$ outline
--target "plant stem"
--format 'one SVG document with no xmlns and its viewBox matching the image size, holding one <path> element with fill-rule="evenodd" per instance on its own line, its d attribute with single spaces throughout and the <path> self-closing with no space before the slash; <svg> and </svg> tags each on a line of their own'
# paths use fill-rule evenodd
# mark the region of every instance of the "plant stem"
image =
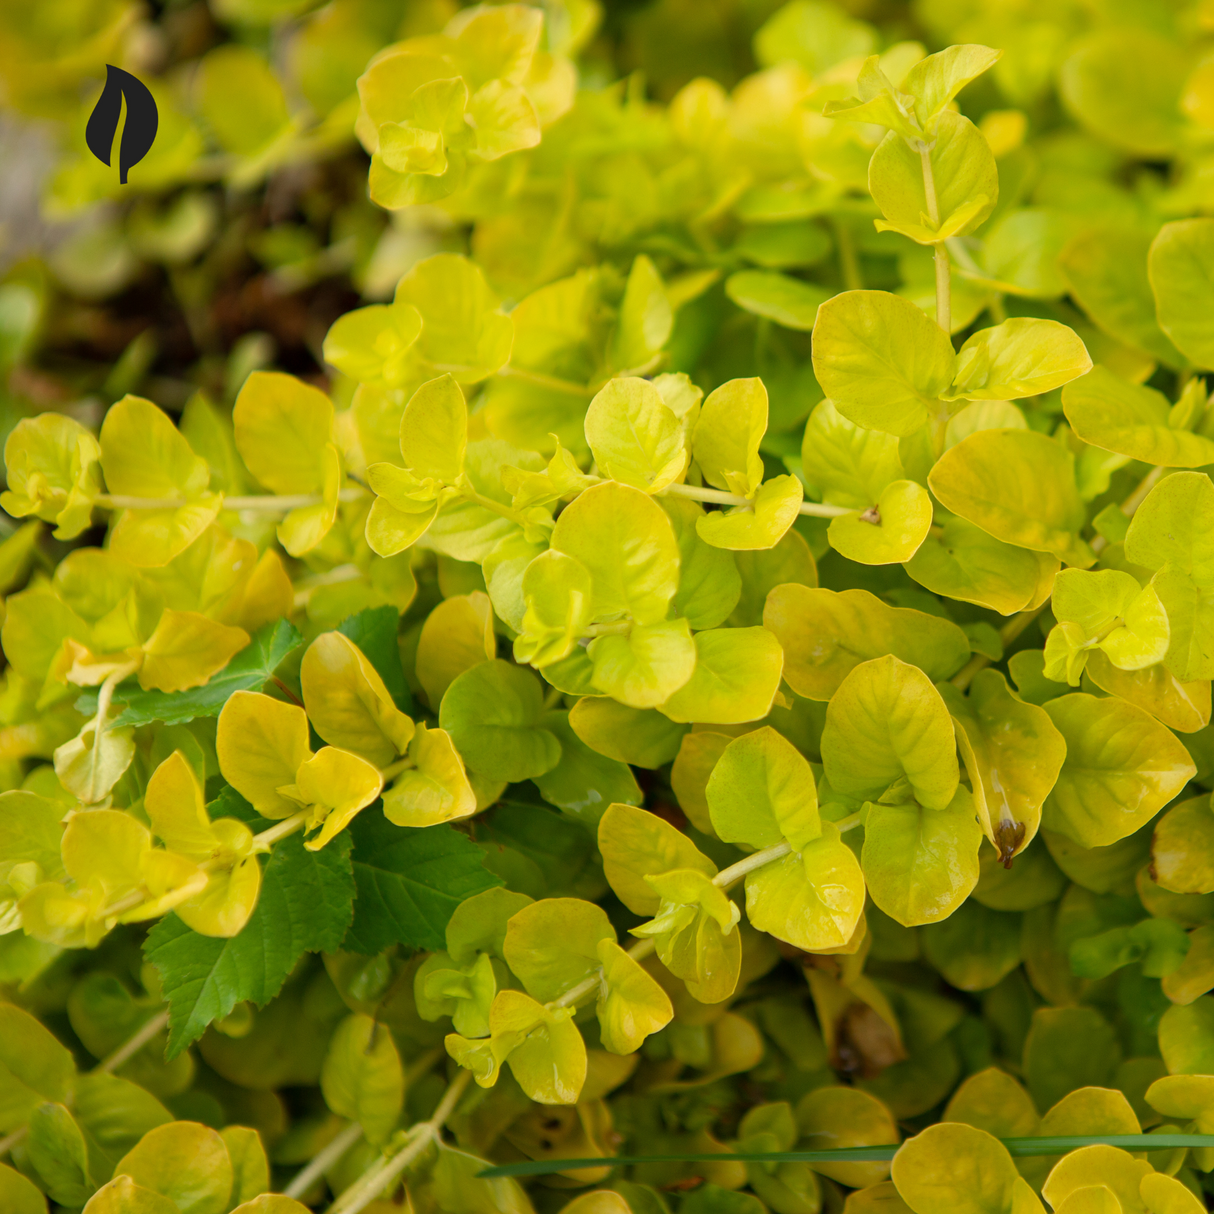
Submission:
<svg viewBox="0 0 1214 1214">
<path fill-rule="evenodd" d="M 363 1131 L 359 1122 L 352 1122 L 333 1139 L 297 1174 L 283 1191 L 283 1195 L 295 1199 L 301 1198 L 317 1179 L 321 1176 L 363 1137 Z"/>
<path fill-rule="evenodd" d="M 330 1208 L 327 1214 L 357 1214 L 377 1198 L 430 1144 L 440 1142 L 441 1129 L 465 1091 L 472 1076 L 470 1071 L 461 1071 L 451 1083 L 432 1117 L 412 1128 L 410 1139 L 396 1155 L 379 1161 L 342 1194 Z"/>
<path fill-rule="evenodd" d="M 507 365 L 498 371 L 497 375 L 504 378 L 516 378 L 550 390 L 583 397 L 591 397 L 594 393 L 589 387 L 538 372 L 518 368 Z"/>
<path fill-rule="evenodd" d="M 791 846 L 785 841 L 748 856 L 719 872 L 713 879 L 713 884 L 726 890 L 749 873 L 791 852 Z M 600 981 L 601 971 L 601 967 L 546 1006 L 552 1008 L 575 1006 L 584 997 L 597 989 Z M 656 945 L 652 937 L 638 942 L 626 951 L 633 960 L 640 960 L 655 952 Z"/>
<path fill-rule="evenodd" d="M 310 813 L 305 809 L 294 814 L 255 836 L 252 841 L 252 853 L 268 851 L 274 843 L 304 828 Z M 138 906 L 151 896 L 146 886 L 140 886 L 104 908 L 99 917 L 106 919 L 120 915 Z M 221 862 L 215 859 L 208 859 L 201 862 L 198 866 L 203 872 L 214 872 Z"/>
<path fill-rule="evenodd" d="M 936 321 L 946 334 L 951 335 L 951 290 L 949 254 L 943 241 L 934 245 L 936 292 Z M 925 140 L 918 140 L 918 150 L 920 156 L 928 218 L 933 226 L 938 228 L 940 220 L 937 195 L 930 157 L 930 146 Z"/>
<path fill-rule="evenodd" d="M 852 233 L 839 219 L 832 224 L 839 256 L 840 272 L 846 290 L 860 290 L 865 288 Z"/>
<path fill-rule="evenodd" d="M 151 1018 L 125 1043 L 104 1059 L 94 1070 L 99 1073 L 110 1073 L 122 1066 L 169 1024 L 170 1013 L 167 1009 Z"/>
<path fill-rule="evenodd" d="M 755 852 L 723 870 L 713 879 L 713 883 L 723 889 L 727 889 L 748 874 L 791 852 L 791 846 L 786 840 L 771 847 Z"/>
<path fill-rule="evenodd" d="M 1036 608 L 1016 614 L 1000 629 L 1000 638 L 1004 648 L 1019 636 L 1030 623 L 1038 617 L 1045 608 L 1044 603 Z M 975 674 L 990 664 L 991 659 L 981 654 L 974 654 L 970 660 L 950 681 L 954 686 L 964 691 L 969 685 Z"/>
<path fill-rule="evenodd" d="M 266 495 L 225 497 L 221 509 L 235 511 L 251 510 L 274 512 L 280 511 L 285 512 L 298 508 L 322 504 L 325 498 L 319 494 L 302 494 L 298 495 Z M 126 509 L 176 509 L 189 504 L 184 498 L 145 498 L 136 496 L 102 494 L 94 498 L 94 505 L 117 510 Z M 340 490 L 338 496 L 340 501 L 353 501 L 363 499 L 369 495 L 369 490 L 358 486 Z"/>
<path fill-rule="evenodd" d="M 660 491 L 658 496 L 669 494 L 688 498 L 698 501 L 737 506 L 754 505 L 751 500 L 741 495 L 709 488 L 679 484 L 671 484 Z M 818 517 L 832 518 L 854 513 L 854 508 L 813 502 L 803 502 L 798 510 L 801 514 Z"/>
</svg>

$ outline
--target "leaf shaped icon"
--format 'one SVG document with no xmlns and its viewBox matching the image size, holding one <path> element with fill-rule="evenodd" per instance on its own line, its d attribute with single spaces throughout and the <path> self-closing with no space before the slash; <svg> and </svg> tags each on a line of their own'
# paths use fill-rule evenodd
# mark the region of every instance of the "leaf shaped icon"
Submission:
<svg viewBox="0 0 1214 1214">
<path fill-rule="evenodd" d="M 158 129 L 158 110 L 152 94 L 140 80 L 123 69 L 107 64 L 107 76 L 103 91 L 86 125 L 85 138 L 90 151 L 107 167 L 111 162 L 111 151 L 121 112 L 121 103 L 125 96 L 127 113 L 119 150 L 120 184 L 126 184 L 129 169 L 142 160 L 152 146 Z"/>
</svg>

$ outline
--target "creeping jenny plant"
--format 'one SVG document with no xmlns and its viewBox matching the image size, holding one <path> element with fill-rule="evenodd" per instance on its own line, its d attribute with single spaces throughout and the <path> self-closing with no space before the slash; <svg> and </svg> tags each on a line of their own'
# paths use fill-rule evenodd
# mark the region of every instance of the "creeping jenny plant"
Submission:
<svg viewBox="0 0 1214 1214">
<path fill-rule="evenodd" d="M 996 3 L 886 5 L 870 25 L 829 0 L 718 7 L 729 28 L 694 41 L 681 3 L 416 4 L 398 23 L 370 4 L 214 0 L 213 15 L 234 35 L 156 82 L 163 143 L 130 173 L 134 202 L 110 254 L 162 263 L 203 348 L 214 336 L 191 301 L 223 236 L 205 217 L 270 177 L 266 208 L 304 166 L 363 150 L 369 196 L 330 224 L 268 227 L 255 247 L 280 291 L 349 267 L 366 295 L 312 342 L 326 377 L 301 378 L 234 350 L 227 405 L 201 391 L 167 409 L 136 346 L 107 377 L 105 415 L 32 401 L 7 420 L 3 603 L 0 780 L 0 1208 L 29 1214 L 295 1214 L 309 1208 L 455 1214 L 870 1214 L 1186 1214 L 1214 1193 L 1214 731 L 1214 419 L 1203 374 L 1214 370 L 1214 219 L 1209 216 L 1214 87 L 1204 6 L 1031 5 L 1013 19 Z M 63 46 L 0 17 L 0 67 L 15 106 L 62 118 L 85 65 L 117 48 L 135 14 L 118 2 L 63 21 Z M 0 360 L 18 394 L 37 379 L 47 273 L 24 264 L 0 286 Z M 59 214 L 114 193 L 68 138 L 46 200 Z M 730 74 L 748 21 L 758 70 Z"/>
</svg>

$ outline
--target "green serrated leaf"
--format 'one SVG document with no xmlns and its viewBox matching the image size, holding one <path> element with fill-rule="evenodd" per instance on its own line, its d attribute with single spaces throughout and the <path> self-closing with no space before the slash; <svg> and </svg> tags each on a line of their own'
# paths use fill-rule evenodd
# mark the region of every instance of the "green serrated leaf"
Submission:
<svg viewBox="0 0 1214 1214">
<path fill-rule="evenodd" d="M 197 1039 L 211 1022 L 227 1015 L 244 999 L 263 1007 L 277 994 L 303 952 L 338 950 L 351 922 L 356 887 L 351 865 L 351 841 L 342 833 L 321 851 L 306 850 L 299 834 L 276 843 L 264 868 L 258 905 L 241 933 L 229 939 L 203 936 L 191 930 L 173 913 L 153 927 L 144 945 L 145 956 L 157 970 L 170 1008 L 169 1058 Z"/>
<path fill-rule="evenodd" d="M 422 828 L 395 827 L 373 809 L 356 818 L 347 832 L 353 839 L 352 868 L 357 895 L 353 915 L 342 948 L 370 956 L 395 943 L 432 950 L 445 948 L 445 928 L 456 907 L 466 898 L 502 883 L 483 867 L 484 854 L 455 829 L 445 825 Z"/>
</svg>

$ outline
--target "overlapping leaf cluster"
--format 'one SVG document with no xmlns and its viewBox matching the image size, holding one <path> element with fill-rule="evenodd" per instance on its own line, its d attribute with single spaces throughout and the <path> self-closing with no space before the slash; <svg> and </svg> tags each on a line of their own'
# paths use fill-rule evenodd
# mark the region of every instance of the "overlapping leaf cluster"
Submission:
<svg viewBox="0 0 1214 1214">
<path fill-rule="evenodd" d="M 331 392 L 281 370 L 242 372 L 230 411 L 200 390 L 179 414 L 127 392 L 94 429 L 66 411 L 25 409 L 4 446 L 11 533 L 0 547 L 6 668 L 0 710 L 0 1113 L 0 1197 L 21 1214 L 56 1206 L 99 1214 L 287 1214 L 334 1196 L 333 1214 L 387 1208 L 400 1176 L 416 1211 L 739 1214 L 882 1210 L 1171 1214 L 1203 1208 L 1214 1149 L 1085 1147 L 1062 1157 L 1012 1156 L 998 1139 L 1214 1131 L 1214 732 L 1214 422 L 1202 373 L 1214 369 L 1214 220 L 1205 216 L 1214 118 L 1199 6 L 1158 14 L 1051 4 L 1025 32 L 996 5 L 915 5 L 903 24 L 866 25 L 825 0 L 796 0 L 766 15 L 753 40 L 758 69 L 727 86 L 680 68 L 618 84 L 591 5 L 492 5 L 389 22 L 372 7 L 338 3 L 276 28 L 300 7 L 229 2 L 221 18 L 283 30 L 294 67 L 285 92 L 253 46 L 221 43 L 166 102 L 162 173 L 131 182 L 164 191 L 196 172 L 203 133 L 222 150 L 205 168 L 239 189 L 356 136 L 370 157 L 369 196 L 417 239 L 391 300 L 346 310 L 322 338 Z M 13 25 L 0 44 L 13 96 L 49 112 L 130 17 L 117 5 L 54 76 L 28 71 L 39 32 Z M 23 368 L 37 351 L 24 267 L 3 290 L 1 358 Z M 725 1154 L 902 1143 L 894 1162 L 745 1162 Z M 622 63 L 679 14 L 669 0 L 636 15 L 605 14 Z M 532 1185 L 477 1177 L 485 1162 L 548 1161 L 555 1177 Z M 99 170 L 63 162 L 51 200 L 106 192 Z M 620 1150 L 662 1159 L 609 1172 Z"/>
</svg>

